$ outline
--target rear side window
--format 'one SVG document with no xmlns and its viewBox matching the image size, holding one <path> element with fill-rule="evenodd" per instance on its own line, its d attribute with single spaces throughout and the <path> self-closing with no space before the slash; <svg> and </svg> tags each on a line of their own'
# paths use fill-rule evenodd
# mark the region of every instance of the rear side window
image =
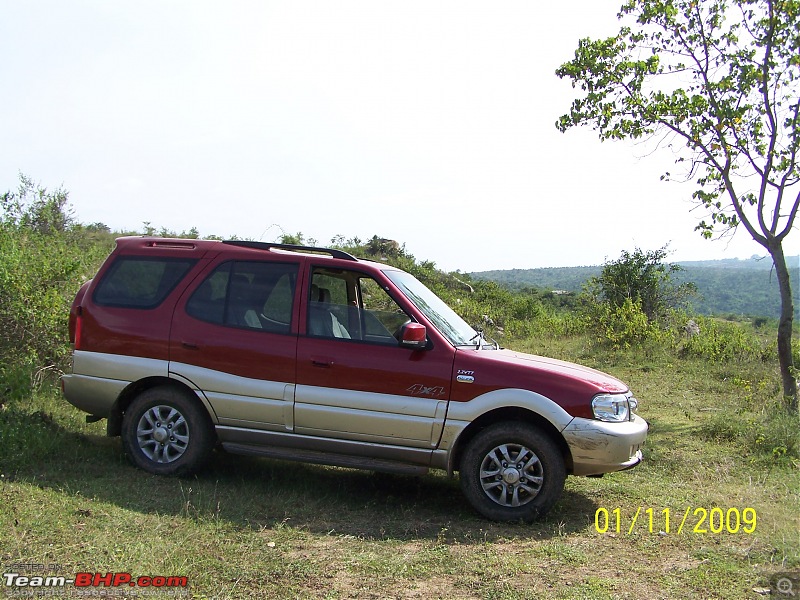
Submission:
<svg viewBox="0 0 800 600">
<path fill-rule="evenodd" d="M 291 328 L 293 302 L 298 269 L 298 264 L 240 261 L 221 264 L 203 281 L 187 302 L 186 313 L 198 319 L 219 325 L 280 333 L 289 333 Z"/>
<path fill-rule="evenodd" d="M 157 307 L 171 292 L 196 262 L 195 260 L 183 259 L 128 257 L 119 257 L 103 277 L 93 295 L 93 300 L 97 305 L 128 308 L 149 309 Z"/>
</svg>

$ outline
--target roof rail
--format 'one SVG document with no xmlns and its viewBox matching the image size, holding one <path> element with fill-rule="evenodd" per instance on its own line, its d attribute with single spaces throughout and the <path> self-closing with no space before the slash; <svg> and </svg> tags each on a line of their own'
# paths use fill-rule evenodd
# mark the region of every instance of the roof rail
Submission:
<svg viewBox="0 0 800 600">
<path fill-rule="evenodd" d="M 263 250 L 278 249 L 294 251 L 322 253 L 327 254 L 335 258 L 353 261 L 359 261 L 356 257 L 346 252 L 341 250 L 318 247 L 266 242 L 239 240 L 224 240 L 222 243 L 231 245 Z"/>
</svg>

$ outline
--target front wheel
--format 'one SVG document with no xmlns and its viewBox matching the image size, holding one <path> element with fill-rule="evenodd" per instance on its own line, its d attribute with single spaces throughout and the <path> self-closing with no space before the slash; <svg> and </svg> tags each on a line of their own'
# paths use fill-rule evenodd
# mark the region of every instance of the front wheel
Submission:
<svg viewBox="0 0 800 600">
<path fill-rule="evenodd" d="M 127 455 L 137 467 L 153 474 L 183 476 L 198 470 L 209 458 L 214 445 L 214 430 L 208 415 L 199 403 L 183 391 L 169 387 L 159 387 L 147 390 L 138 395 L 125 412 L 122 427 L 122 442 Z"/>
<path fill-rule="evenodd" d="M 525 423 L 501 422 L 490 426 L 478 433 L 468 444 L 460 462 L 460 478 L 462 490 L 470 504 L 483 516 L 496 521 L 533 521 L 548 512 L 558 499 L 563 489 L 566 473 L 563 455 L 553 440 L 536 427 Z"/>
</svg>

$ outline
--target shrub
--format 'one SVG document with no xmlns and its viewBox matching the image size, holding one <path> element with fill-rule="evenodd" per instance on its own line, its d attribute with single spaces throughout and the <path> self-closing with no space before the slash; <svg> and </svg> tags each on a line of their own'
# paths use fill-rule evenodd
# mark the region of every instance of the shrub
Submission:
<svg viewBox="0 0 800 600">
<path fill-rule="evenodd" d="M 672 344 L 672 336 L 669 332 L 670 320 L 676 309 L 684 304 L 687 298 L 696 291 L 693 284 L 674 284 L 671 276 L 682 269 L 676 265 L 667 265 L 662 262 L 668 252 L 665 247 L 658 250 L 645 252 L 638 248 L 632 253 L 623 251 L 619 259 L 605 263 L 600 275 L 588 280 L 580 297 L 583 314 L 587 328 L 594 332 L 597 340 L 616 349 L 625 348 L 644 343 Z"/>
<path fill-rule="evenodd" d="M 675 284 L 671 277 L 682 269 L 679 265 L 663 263 L 668 253 L 666 246 L 654 251 L 643 251 L 637 247 L 633 252 L 623 251 L 619 259 L 605 263 L 599 276 L 588 280 L 584 291 L 594 298 L 596 302 L 604 303 L 615 309 L 622 309 L 629 301 L 638 304 L 641 313 L 651 322 L 665 322 L 670 310 L 683 306 L 688 298 L 697 291 L 693 283 Z"/>
<path fill-rule="evenodd" d="M 18 192 L 8 192 L 0 197 L 0 354 L 2 387 L 18 390 L 21 383 L 19 372 L 44 373 L 64 368 L 69 352 L 67 334 L 67 316 L 70 304 L 82 278 L 93 272 L 99 261 L 110 250 L 107 235 L 95 244 L 90 241 L 84 228 L 73 223 L 66 205 L 66 193 L 59 189 L 51 193 L 22 176 Z M 33 383 L 34 376 L 27 378 Z"/>
<path fill-rule="evenodd" d="M 694 356 L 713 362 L 754 359 L 763 360 L 775 356 L 776 351 L 773 345 L 762 340 L 754 332 L 746 330 L 741 324 L 721 321 L 710 318 L 696 317 L 700 329 L 699 333 L 685 340 L 680 350 L 681 356 Z"/>
<path fill-rule="evenodd" d="M 608 345 L 615 349 L 627 348 L 647 342 L 664 343 L 669 336 L 662 326 L 648 318 L 643 309 L 639 299 L 626 298 L 619 307 L 606 302 L 592 303 L 584 307 L 584 316 L 586 327 L 595 333 L 597 341 L 602 344 Z"/>
</svg>

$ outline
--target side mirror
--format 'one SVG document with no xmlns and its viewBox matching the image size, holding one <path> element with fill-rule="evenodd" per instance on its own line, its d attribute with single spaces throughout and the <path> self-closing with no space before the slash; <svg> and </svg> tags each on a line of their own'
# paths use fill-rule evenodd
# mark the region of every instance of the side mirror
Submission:
<svg viewBox="0 0 800 600">
<path fill-rule="evenodd" d="M 424 349 L 427 345 L 427 331 L 425 326 L 421 324 L 413 322 L 409 322 L 401 328 L 400 342 L 400 346 L 413 349 Z"/>
</svg>

